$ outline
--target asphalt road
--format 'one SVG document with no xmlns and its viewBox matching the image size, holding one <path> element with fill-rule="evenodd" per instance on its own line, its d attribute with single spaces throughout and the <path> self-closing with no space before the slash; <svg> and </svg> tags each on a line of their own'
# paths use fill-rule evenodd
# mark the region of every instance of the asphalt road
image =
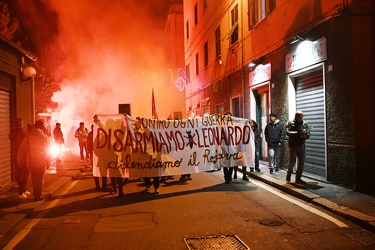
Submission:
<svg viewBox="0 0 375 250">
<path fill-rule="evenodd" d="M 297 199 L 254 179 L 249 182 L 235 181 L 230 184 L 224 184 L 222 171 L 192 174 L 193 181 L 181 182 L 178 176 L 161 184 L 159 195 L 153 194 L 153 187 L 149 193 L 145 191 L 144 183 L 139 180 L 130 180 L 124 188 L 125 196 L 120 198 L 115 194 L 97 191 L 89 171 L 79 179 L 70 181 L 53 199 L 47 201 L 28 218 L 15 227 L 13 231 L 1 239 L 1 248 L 8 249 L 164 249 L 201 249 L 243 249 L 247 246 L 251 249 L 374 249 L 359 241 L 357 236 L 363 233 L 363 229 L 343 218 L 318 207 Z"/>
</svg>

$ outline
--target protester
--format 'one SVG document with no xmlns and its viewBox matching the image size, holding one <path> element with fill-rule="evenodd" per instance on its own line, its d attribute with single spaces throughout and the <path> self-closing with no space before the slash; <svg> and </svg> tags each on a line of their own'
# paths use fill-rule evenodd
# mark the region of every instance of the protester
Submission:
<svg viewBox="0 0 375 250">
<path fill-rule="evenodd" d="M 153 177 L 154 194 L 159 194 L 160 192 L 159 193 L 160 181 L 160 177 Z M 151 182 L 149 177 L 145 177 L 147 178 L 144 178 L 146 186 L 146 189 L 144 190 L 148 191 L 150 190 Z"/>
<path fill-rule="evenodd" d="M 298 163 L 296 172 L 295 183 L 298 184 L 305 184 L 306 182 L 301 179 L 304 168 L 305 159 L 306 155 L 305 148 L 305 140 L 310 138 L 310 130 L 309 126 L 307 122 L 303 120 L 303 112 L 298 110 L 295 114 L 295 117 L 293 121 L 289 121 L 286 126 L 286 133 L 289 138 L 289 145 L 288 145 L 290 157 L 286 179 L 287 182 L 290 182 L 291 178 L 291 174 L 293 173 L 293 169 L 296 163 L 296 159 L 298 158 Z"/>
<path fill-rule="evenodd" d="M 252 120 L 250 121 L 250 125 L 252 129 L 254 134 L 254 138 L 255 154 L 255 171 L 259 172 L 261 171 L 259 167 L 259 141 L 260 137 L 259 130 L 259 125 L 256 121 Z M 251 172 L 253 172 L 253 170 L 251 167 Z"/>
<path fill-rule="evenodd" d="M 268 158 L 270 173 L 272 174 L 274 170 L 277 172 L 279 171 L 280 163 L 280 155 L 281 151 L 285 138 L 285 128 L 283 124 L 277 119 L 277 115 L 273 113 L 272 112 L 269 116 L 269 123 L 266 125 L 265 130 L 265 139 L 267 143 L 268 147 Z"/>
<path fill-rule="evenodd" d="M 93 125 L 91 125 L 91 129 L 89 133 L 88 132 L 87 141 L 87 152 L 88 158 L 92 164 L 93 160 Z"/>
<path fill-rule="evenodd" d="M 88 162 L 90 161 L 87 149 L 87 145 L 88 129 L 86 128 L 85 127 L 83 122 L 80 122 L 80 125 L 78 129 L 76 130 L 75 135 L 79 142 L 80 153 L 81 161 L 80 161 L 82 164 L 85 158 L 84 156 L 84 152 L 85 150 L 86 160 Z"/>
<path fill-rule="evenodd" d="M 182 176 L 181 174 L 180 180 L 183 181 L 192 180 L 191 175 L 192 174 L 183 174 Z"/>
<path fill-rule="evenodd" d="M 226 184 L 231 184 L 229 183 L 233 180 L 232 177 L 233 172 L 234 168 L 233 166 L 223 166 L 224 179 Z M 232 116 L 232 113 L 231 112 L 228 112 L 224 113 L 224 116 Z"/>
<path fill-rule="evenodd" d="M 233 167 L 223 167 L 224 179 L 226 184 L 230 184 L 230 183 L 232 180 Z"/>
<path fill-rule="evenodd" d="M 28 167 L 30 171 L 32 179 L 33 187 L 33 191 L 34 201 L 38 201 L 42 199 L 42 193 L 44 182 L 44 176 L 45 170 L 48 166 L 49 161 L 50 157 L 48 154 L 48 148 L 50 145 L 50 140 L 48 136 L 44 134 L 43 129 L 44 127 L 43 120 L 37 120 L 31 130 L 26 136 L 22 142 L 18 154 L 17 158 L 18 164 Z"/>
<path fill-rule="evenodd" d="M 250 181 L 249 180 L 247 176 L 247 166 L 242 166 L 242 171 L 243 177 L 242 179 L 246 181 Z M 231 180 L 237 180 L 237 178 L 238 166 L 234 166 L 232 171 L 233 173 L 233 179 Z M 250 170 L 252 169 L 251 167 Z"/>
<path fill-rule="evenodd" d="M 23 127 L 23 121 L 21 118 L 17 118 L 14 122 L 14 127 L 9 134 L 9 137 L 11 145 L 11 161 L 12 167 L 15 172 L 15 178 L 18 185 L 18 190 L 19 198 L 26 198 L 31 193 L 26 190 L 27 183 L 29 179 L 30 172 L 27 166 L 18 164 L 17 157 L 19 150 L 21 144 L 26 135 L 26 133 Z"/>
<path fill-rule="evenodd" d="M 56 126 L 54 130 L 53 129 L 53 134 L 55 146 L 57 149 L 56 156 L 55 158 L 56 162 L 61 162 L 60 155 L 61 155 L 62 145 L 63 145 L 65 141 L 64 140 L 63 133 L 61 129 L 61 125 L 60 123 L 56 123 Z"/>
</svg>

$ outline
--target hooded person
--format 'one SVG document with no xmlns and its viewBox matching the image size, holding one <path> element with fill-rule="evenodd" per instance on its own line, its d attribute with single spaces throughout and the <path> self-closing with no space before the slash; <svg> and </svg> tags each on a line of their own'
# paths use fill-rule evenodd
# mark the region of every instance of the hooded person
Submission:
<svg viewBox="0 0 375 250">
<path fill-rule="evenodd" d="M 34 125 L 27 134 L 21 144 L 18 154 L 17 159 L 18 163 L 25 166 L 29 168 L 31 175 L 33 187 L 33 192 L 34 200 L 37 201 L 42 199 L 42 191 L 44 183 L 44 176 L 45 170 L 48 166 L 50 158 L 48 151 L 50 144 L 50 140 L 48 136 L 43 132 L 44 126 L 43 120 L 37 120 Z"/>
</svg>

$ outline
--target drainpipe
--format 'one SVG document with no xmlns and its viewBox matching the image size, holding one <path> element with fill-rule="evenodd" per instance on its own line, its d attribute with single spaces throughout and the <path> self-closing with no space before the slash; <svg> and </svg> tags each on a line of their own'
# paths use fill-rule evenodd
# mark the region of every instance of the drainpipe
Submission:
<svg viewBox="0 0 375 250">
<path fill-rule="evenodd" d="M 242 92 L 242 118 L 245 118 L 245 78 L 244 59 L 244 45 L 243 26 L 243 1 L 241 1 L 241 40 L 242 44 L 241 49 L 241 74 Z"/>
</svg>

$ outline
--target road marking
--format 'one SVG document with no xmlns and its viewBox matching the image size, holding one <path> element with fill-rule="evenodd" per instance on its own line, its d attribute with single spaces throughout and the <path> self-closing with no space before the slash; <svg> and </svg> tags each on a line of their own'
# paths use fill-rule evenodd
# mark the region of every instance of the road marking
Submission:
<svg viewBox="0 0 375 250">
<path fill-rule="evenodd" d="M 303 203 L 288 196 L 284 194 L 279 190 L 275 190 L 271 188 L 267 185 L 262 183 L 262 182 L 255 180 L 252 179 L 251 182 L 252 183 L 276 195 L 286 200 L 299 206 L 304 209 L 324 218 L 332 222 L 338 226 L 341 227 L 349 227 L 348 225 L 340 221 L 329 215 Z"/>
<path fill-rule="evenodd" d="M 24 229 L 21 229 L 19 233 L 2 249 L 5 250 L 10 250 L 14 249 L 17 244 L 24 238 L 25 238 L 27 234 L 31 231 L 34 226 L 38 224 L 41 220 L 47 213 L 50 209 L 54 207 L 61 199 L 57 199 L 52 201 L 45 207 L 43 212 L 39 213 L 37 216 L 37 218 L 33 219 L 26 225 Z M 63 195 L 67 194 L 78 182 L 78 180 L 71 182 L 66 189 L 65 189 L 60 193 Z"/>
</svg>

